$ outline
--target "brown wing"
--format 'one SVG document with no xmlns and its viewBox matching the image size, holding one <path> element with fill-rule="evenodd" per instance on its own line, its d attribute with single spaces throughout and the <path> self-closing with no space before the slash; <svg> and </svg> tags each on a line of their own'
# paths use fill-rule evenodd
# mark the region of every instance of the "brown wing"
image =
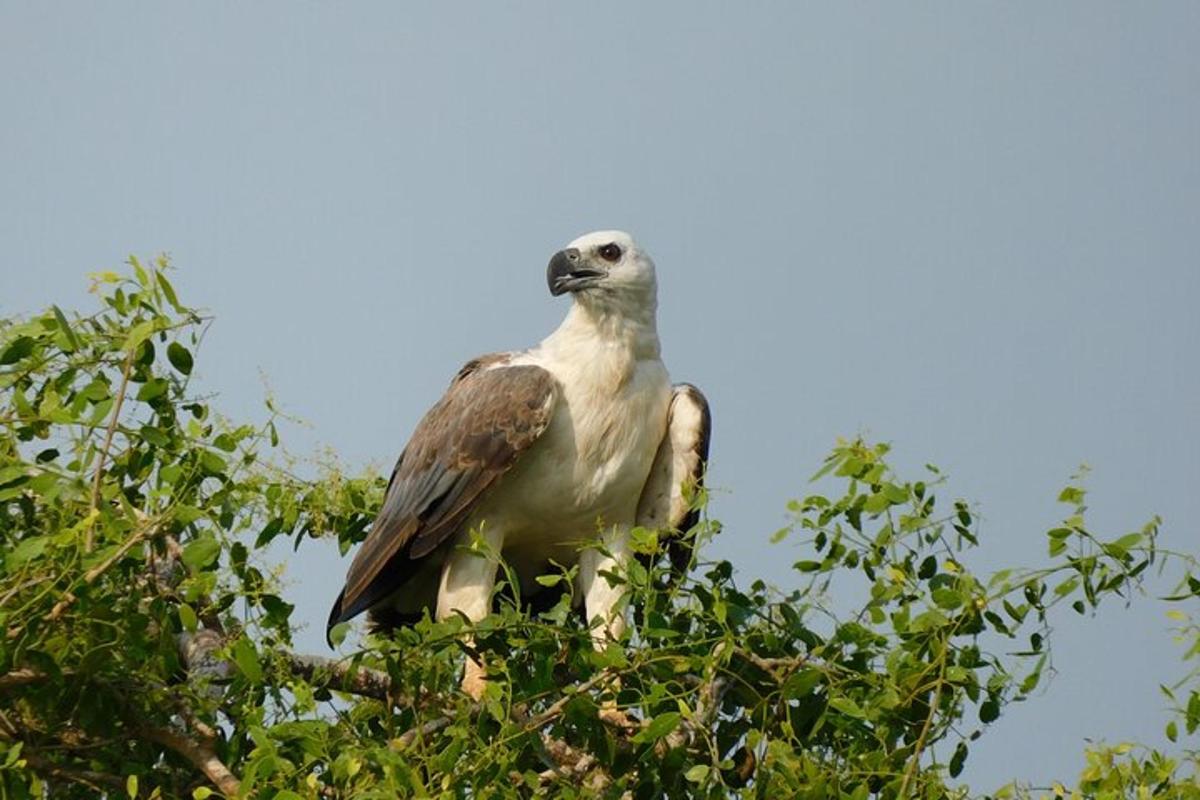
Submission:
<svg viewBox="0 0 1200 800">
<path fill-rule="evenodd" d="M 677 571 L 685 571 L 690 561 L 692 539 L 686 535 L 699 519 L 699 512 L 692 502 L 696 490 L 703 485 L 704 473 L 708 459 L 711 434 L 711 414 L 705 397 L 695 386 L 685 383 L 675 385 L 668 415 L 667 431 L 657 452 L 648 478 L 639 501 L 636 523 L 640 526 L 670 532 L 669 554 L 672 565 Z"/>
<path fill-rule="evenodd" d="M 557 384 L 549 372 L 535 366 L 504 366 L 505 355 L 492 355 L 469 362 L 458 374 L 444 396 L 421 420 L 393 471 L 381 510 L 351 564 L 344 587 L 331 612 L 327 628 L 358 615 L 399 589 L 416 572 L 417 563 L 455 533 L 481 496 L 547 428 L 558 394 Z"/>
</svg>

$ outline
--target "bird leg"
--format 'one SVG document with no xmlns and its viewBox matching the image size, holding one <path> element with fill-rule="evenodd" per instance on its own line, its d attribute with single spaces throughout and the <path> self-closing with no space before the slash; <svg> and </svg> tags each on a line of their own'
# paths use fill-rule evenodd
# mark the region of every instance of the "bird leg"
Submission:
<svg viewBox="0 0 1200 800">
<path fill-rule="evenodd" d="M 464 667 L 464 672 L 461 685 L 462 690 L 476 702 L 481 701 L 487 685 L 486 669 L 482 662 L 468 655 Z"/>
<path fill-rule="evenodd" d="M 628 592 L 624 583 L 611 580 L 608 575 L 622 576 L 626 574 L 631 552 L 629 546 L 629 526 L 617 525 L 604 532 L 600 538 L 600 547 L 584 549 L 580 554 L 580 588 L 584 597 L 585 614 L 590 626 L 599 618 L 600 624 L 592 629 L 593 642 L 597 649 L 603 649 L 610 642 L 619 639 L 626 627 L 625 610 Z"/>
<path fill-rule="evenodd" d="M 601 650 L 620 638 L 626 627 L 625 611 L 628 594 L 626 584 L 612 581 L 607 575 L 625 576 L 631 553 L 629 546 L 629 526 L 617 525 L 604 532 L 600 538 L 601 547 L 585 549 L 580 555 L 580 587 L 584 596 L 585 613 L 590 626 L 599 618 L 599 624 L 591 629 L 594 648 Z M 614 699 L 603 701 L 599 714 L 602 720 L 613 726 L 633 730 L 640 728 L 640 723 L 616 706 L 615 695 L 619 689 L 619 680 L 614 682 Z"/>
<path fill-rule="evenodd" d="M 460 611 L 473 623 L 482 620 L 489 612 L 503 538 L 502 534 L 494 530 L 480 530 L 477 534 L 473 531 L 470 544 L 455 547 L 448 556 L 442 572 L 438 593 L 437 620 L 443 620 Z M 462 690 L 477 701 L 481 699 L 487 684 L 485 667 L 481 660 L 468 653 L 462 683 Z M 473 637 L 467 636 L 465 642 L 469 653 L 474 652 Z"/>
</svg>

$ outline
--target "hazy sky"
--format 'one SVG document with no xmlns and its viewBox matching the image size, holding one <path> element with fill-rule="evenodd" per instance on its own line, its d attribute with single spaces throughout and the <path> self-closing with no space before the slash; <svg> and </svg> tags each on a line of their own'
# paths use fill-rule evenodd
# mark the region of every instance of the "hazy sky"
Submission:
<svg viewBox="0 0 1200 800">
<path fill-rule="evenodd" d="M 766 541 L 838 435 L 866 434 L 892 442 L 904 467 L 935 461 L 953 476 L 950 492 L 982 502 L 985 570 L 1045 558 L 1044 532 L 1063 515 L 1053 495 L 1082 460 L 1090 463 L 1094 527 L 1114 536 L 1162 513 L 1167 544 L 1198 550 L 1200 208 L 1200 3 L 604 3 L 0 3 L 0 315 L 35 310 L 51 302 L 87 308 L 85 272 L 117 265 L 129 254 L 171 253 L 181 294 L 219 317 L 200 360 L 201 379 L 233 417 L 260 416 L 264 374 L 286 407 L 312 423 L 288 438 L 300 453 L 328 444 L 353 465 L 390 465 L 419 417 L 464 360 L 480 352 L 531 345 L 557 325 L 567 301 L 548 296 L 543 277 L 548 255 L 582 232 L 615 226 L 633 231 L 658 261 L 664 355 L 674 376 L 701 385 L 714 407 L 713 514 L 728 526 L 710 554 L 733 559 L 741 575 L 787 583 L 796 550 Z M 982 792 L 1010 779 L 1074 779 L 1085 737 L 1162 741 L 1161 683 L 1182 673 L 1161 604 L 1145 598 L 1090 619 L 1059 616 L 1056 679 L 1037 701 L 1012 708 L 974 748 L 964 778 Z M 323 653 L 322 625 L 346 568 L 332 548 L 306 547 L 288 565 L 299 613 L 313 624 L 301 643 Z"/>
</svg>

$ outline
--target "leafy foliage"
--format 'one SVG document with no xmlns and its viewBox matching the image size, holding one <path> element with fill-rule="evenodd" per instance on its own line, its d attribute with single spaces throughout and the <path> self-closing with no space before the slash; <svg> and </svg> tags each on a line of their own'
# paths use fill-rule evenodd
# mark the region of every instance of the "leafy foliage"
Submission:
<svg viewBox="0 0 1200 800">
<path fill-rule="evenodd" d="M 511 573 L 497 594 L 497 611 L 470 631 L 491 679 L 481 704 L 458 691 L 467 627 L 463 620 L 424 621 L 390 639 L 371 639 L 344 660 L 295 654 L 292 613 L 261 553 L 276 538 L 337 537 L 344 551 L 363 536 L 383 495 L 381 478 L 325 466 L 312 479 L 294 474 L 279 447 L 276 409 L 252 426 L 222 419 L 191 382 L 208 319 L 180 303 L 161 258 L 149 267 L 131 259 L 131 276 L 96 275 L 101 310 L 84 318 L 53 308 L 27 320 L 0 322 L 0 797 L 259 797 L 263 798 L 520 797 L 549 793 L 564 797 L 966 797 L 971 791 L 955 782 L 980 738 L 1010 703 L 1030 699 L 1052 666 L 1050 616 L 1058 606 L 1085 615 L 1105 601 L 1129 598 L 1152 563 L 1170 560 L 1184 577 L 1171 603 L 1192 603 L 1200 591 L 1191 556 L 1159 551 L 1156 518 L 1139 531 L 1110 539 L 1089 530 L 1081 480 L 1060 492 L 1067 518 L 1048 532 L 1045 565 L 978 576 L 968 563 L 982 533 L 970 503 L 938 501 L 946 479 L 931 466 L 919 480 L 902 479 L 888 466 L 886 445 L 840 442 L 816 477 L 828 491 L 792 503 L 793 524 L 777 534 L 801 550 L 793 590 L 737 584 L 730 563 L 698 560 L 684 577 L 660 564 L 660 531 L 634 531 L 639 560 L 613 579 L 627 586 L 633 622 L 625 640 L 598 650 L 572 607 L 572 573 L 543 575 L 538 582 L 563 594 L 547 611 L 519 607 Z M 1092 748 L 1077 789 L 1050 787 L 1061 795 L 1198 797 L 1196 750 L 1172 756 L 1123 743 Z M 1172 742 L 1193 736 L 1200 722 L 1196 672 L 1166 691 L 1177 711 L 1165 729 Z M 1182 610 L 1175 612 L 1190 660 L 1200 651 L 1200 630 Z M 706 520 L 691 532 L 699 551 L 720 525 Z M 1012 784 L 1001 795 L 1032 791 Z"/>
</svg>

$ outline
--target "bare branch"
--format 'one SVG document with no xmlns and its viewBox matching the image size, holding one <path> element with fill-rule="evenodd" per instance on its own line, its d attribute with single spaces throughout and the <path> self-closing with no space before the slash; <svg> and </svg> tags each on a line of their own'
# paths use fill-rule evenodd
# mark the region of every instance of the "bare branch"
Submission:
<svg viewBox="0 0 1200 800">
<path fill-rule="evenodd" d="M 35 670 L 27 668 L 20 668 L 4 674 L 0 674 L 0 691 L 41 682 L 49 678 L 45 673 Z"/>
<path fill-rule="evenodd" d="M 148 726 L 141 728 L 146 738 L 175 752 L 191 763 L 198 769 L 225 795 L 231 797 L 236 796 L 240 790 L 240 781 L 219 758 L 210 743 L 198 741 L 184 733 L 166 728 Z"/>
<path fill-rule="evenodd" d="M 349 661 L 318 656 L 289 653 L 281 653 L 281 658 L 290 673 L 309 682 L 337 690 L 399 705 L 402 700 L 392 695 L 393 686 L 390 676 L 382 671 L 361 666 Z"/>
</svg>

